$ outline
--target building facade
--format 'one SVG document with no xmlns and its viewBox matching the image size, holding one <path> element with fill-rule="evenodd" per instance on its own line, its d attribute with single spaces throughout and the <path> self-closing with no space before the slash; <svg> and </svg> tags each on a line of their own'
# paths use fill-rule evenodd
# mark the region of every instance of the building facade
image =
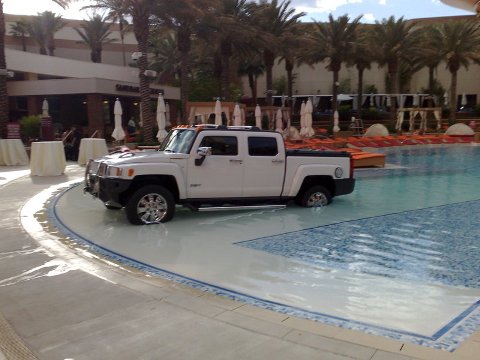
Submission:
<svg viewBox="0 0 480 360">
<path fill-rule="evenodd" d="M 60 131 L 74 125 L 80 126 L 86 136 L 96 133 L 108 138 L 114 127 L 114 118 L 113 109 L 116 98 L 120 100 L 123 110 L 122 120 L 125 125 L 132 117 L 137 123 L 141 121 L 139 107 L 140 100 L 138 71 L 130 56 L 137 50 L 136 42 L 131 32 L 127 32 L 122 45 L 118 28 L 112 27 L 112 37 L 115 41 L 105 45 L 102 54 L 102 63 L 93 63 L 90 58 L 90 48 L 80 41 L 80 36 L 73 28 L 79 28 L 81 21 L 73 20 L 66 21 L 66 26 L 55 34 L 55 56 L 39 55 L 38 45 L 29 37 L 23 38 L 12 35 L 11 28 L 19 21 L 28 21 L 28 16 L 6 15 L 6 61 L 9 75 L 7 85 L 9 97 L 10 121 L 17 121 L 28 115 L 38 115 L 42 113 L 42 104 L 46 98 L 49 105 L 49 113 L 56 128 Z M 155 105 L 158 94 L 162 93 L 170 109 L 170 118 L 175 122 L 177 105 L 180 95 L 178 88 L 151 82 L 152 111 L 155 110 Z"/>
</svg>

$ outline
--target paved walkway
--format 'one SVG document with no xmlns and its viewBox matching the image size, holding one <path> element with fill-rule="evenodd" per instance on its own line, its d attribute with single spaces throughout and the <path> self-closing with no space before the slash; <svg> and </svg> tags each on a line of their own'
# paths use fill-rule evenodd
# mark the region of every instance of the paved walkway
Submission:
<svg viewBox="0 0 480 360">
<path fill-rule="evenodd" d="M 30 201 L 35 195 L 55 185 L 82 177 L 84 168 L 69 163 L 65 176 L 55 177 L 30 177 L 26 168 L 0 168 L 0 332 L 0 359 L 76 359 L 266 359 L 369 359 L 373 360 L 438 359 L 477 359 L 480 352 L 480 331 L 468 339 L 453 354 L 300 319 L 235 302 L 160 279 L 149 277 L 142 273 L 104 260 L 64 239 L 51 227 L 43 210 L 42 201 Z"/>
</svg>

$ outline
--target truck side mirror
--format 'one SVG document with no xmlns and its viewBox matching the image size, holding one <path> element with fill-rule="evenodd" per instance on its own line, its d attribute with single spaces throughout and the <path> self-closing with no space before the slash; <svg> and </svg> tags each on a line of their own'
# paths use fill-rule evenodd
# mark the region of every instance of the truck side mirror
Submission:
<svg viewBox="0 0 480 360">
<path fill-rule="evenodd" d="M 206 156 L 210 156 L 212 154 L 212 150 L 211 147 L 199 147 L 197 150 L 197 155 L 201 156 L 200 157 L 195 159 L 195 165 L 197 166 L 201 166 L 203 163 L 206 157 Z"/>
</svg>

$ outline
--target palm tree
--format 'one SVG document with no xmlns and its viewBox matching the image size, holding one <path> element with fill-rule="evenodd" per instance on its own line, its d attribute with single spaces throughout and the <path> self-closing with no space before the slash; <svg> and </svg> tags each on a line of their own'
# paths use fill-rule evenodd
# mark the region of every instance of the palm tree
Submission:
<svg viewBox="0 0 480 360">
<path fill-rule="evenodd" d="M 437 44 L 432 42 L 435 36 L 436 28 L 432 25 L 428 25 L 422 28 L 422 33 L 420 39 L 421 45 L 415 50 L 417 50 L 413 57 L 413 62 L 417 65 L 416 69 L 420 70 L 423 66 L 428 68 L 428 90 L 429 94 L 433 94 L 435 83 L 435 71 L 442 61 L 437 52 Z M 424 51 L 424 49 L 430 49 L 430 51 Z"/>
<path fill-rule="evenodd" d="M 247 10 L 253 25 L 261 31 L 260 36 L 263 41 L 263 58 L 266 71 L 266 101 L 268 105 L 273 105 L 273 80 L 272 71 L 275 59 L 280 52 L 280 44 L 283 38 L 291 33 L 295 29 L 300 18 L 306 14 L 302 13 L 295 13 L 295 9 L 290 7 L 290 0 L 284 0 L 279 4 L 279 0 L 260 0 L 259 4 L 254 3 L 250 3 Z"/>
<path fill-rule="evenodd" d="M 449 121 L 454 123 L 457 103 L 457 75 L 458 71 L 463 65 L 467 70 L 471 62 L 480 62 L 480 30 L 476 21 L 449 21 L 444 23 L 436 25 L 432 34 L 431 44 L 435 46 L 424 50 L 430 53 L 436 53 L 438 57 L 444 61 L 451 75 L 449 104 L 450 108 Z"/>
<path fill-rule="evenodd" d="M 10 34 L 20 39 L 22 47 L 22 51 L 26 52 L 27 50 L 26 40 L 28 32 L 28 27 L 27 22 L 23 19 L 19 21 L 14 22 L 16 23 L 15 24 L 11 24 L 10 27 Z"/>
<path fill-rule="evenodd" d="M 8 96 L 6 80 L 7 72 L 6 66 L 5 51 L 5 19 L 3 9 L 3 4 L 2 0 L 0 0 L 0 137 L 6 137 L 7 129 L 7 124 L 9 119 Z M 67 6 L 70 0 L 51 0 L 63 7 Z"/>
<path fill-rule="evenodd" d="M 188 98 L 188 78 L 190 70 L 190 53 L 192 49 L 192 40 L 200 23 L 208 20 L 208 16 L 213 14 L 220 4 L 218 0 L 184 0 L 168 1 L 165 0 L 156 2 L 155 15 L 157 18 L 159 26 L 167 28 L 174 32 L 177 42 L 177 48 L 180 55 L 180 86 L 181 108 L 182 114 L 185 118 Z"/>
<path fill-rule="evenodd" d="M 124 0 L 97 0 L 96 4 L 86 6 L 81 9 L 93 8 L 94 9 L 102 9 L 107 11 L 107 14 L 105 20 L 111 20 L 114 24 L 118 22 L 119 28 L 120 37 L 122 48 L 122 54 L 123 66 L 127 65 L 126 59 L 125 48 L 125 35 L 128 29 L 128 23 L 125 18 L 127 14 L 126 1 Z"/>
<path fill-rule="evenodd" d="M 163 80 L 165 82 L 172 82 L 172 80 L 180 78 L 180 62 L 181 62 L 176 39 L 174 33 L 169 33 L 165 35 L 157 33 L 152 36 L 152 43 L 151 41 L 153 56 L 153 60 L 150 66 L 153 70 L 157 71 L 159 75 Z"/>
<path fill-rule="evenodd" d="M 371 34 L 368 27 L 363 26 L 359 26 L 357 29 L 357 38 L 354 46 L 352 55 L 348 62 L 349 65 L 353 65 L 356 67 L 358 75 L 357 91 L 358 117 L 362 119 L 362 110 L 363 88 L 363 79 L 364 71 L 371 68 L 371 63 L 375 61 L 374 54 L 370 51 L 371 43 Z"/>
<path fill-rule="evenodd" d="M 43 55 L 44 46 L 48 52 L 48 56 L 54 56 L 55 45 L 54 36 L 56 32 L 57 32 L 65 26 L 65 22 L 62 20 L 62 16 L 54 13 L 50 11 L 44 11 L 32 19 L 30 26 L 32 31 L 31 34 L 33 38 L 34 36 L 41 48 L 41 52 Z"/>
<path fill-rule="evenodd" d="M 247 0 L 223 0 L 218 9 L 218 13 L 213 17 L 214 21 L 212 25 L 214 29 L 214 34 L 218 48 L 218 57 L 220 65 L 221 73 L 222 97 L 227 100 L 231 100 L 230 89 L 230 60 L 234 53 L 241 53 L 245 54 L 250 47 L 252 42 L 251 36 L 252 32 L 249 30 L 249 26 L 247 22 L 246 11 Z"/>
<path fill-rule="evenodd" d="M 247 75 L 249 85 L 252 95 L 252 104 L 258 104 L 257 87 L 257 81 L 259 76 L 264 74 L 265 67 L 264 67 L 262 59 L 261 54 L 257 53 L 252 53 L 247 57 L 239 64 L 238 75 Z"/>
<path fill-rule="evenodd" d="M 399 90 L 399 71 L 401 62 L 407 62 L 410 54 L 414 52 L 415 45 L 418 43 L 419 31 L 414 22 L 406 22 L 402 17 L 397 20 L 392 15 L 389 19 L 382 19 L 382 23 L 377 21 L 373 29 L 372 36 L 372 49 L 380 66 L 387 66 L 390 86 L 389 94 L 398 94 Z M 392 100 L 391 112 L 392 120 L 396 119 L 396 103 Z"/>
<path fill-rule="evenodd" d="M 315 22 L 315 28 L 311 35 L 311 45 L 305 54 L 306 58 L 311 62 L 320 62 L 328 59 L 327 69 L 333 72 L 332 101 L 332 111 L 337 110 L 337 100 L 339 80 L 339 73 L 343 62 L 350 60 L 353 55 L 354 45 L 357 38 L 357 29 L 361 16 L 357 17 L 352 22 L 347 15 L 340 16 L 336 21 L 330 13 L 328 23 L 323 23 Z"/>
<path fill-rule="evenodd" d="M 40 17 L 38 16 L 32 18 L 27 24 L 27 31 L 30 37 L 34 39 L 37 44 L 39 48 L 39 53 L 43 55 L 47 55 L 46 34 L 45 28 L 44 28 Z"/>
<path fill-rule="evenodd" d="M 76 32 L 81 36 L 83 42 L 89 46 L 91 50 L 91 58 L 92 62 L 97 63 L 102 63 L 102 55 L 103 45 L 115 41 L 115 39 L 108 38 L 111 33 L 110 28 L 112 23 L 107 23 L 104 18 L 100 15 L 93 15 L 88 21 L 84 21 L 80 24 L 81 30 L 75 28 Z"/>
</svg>

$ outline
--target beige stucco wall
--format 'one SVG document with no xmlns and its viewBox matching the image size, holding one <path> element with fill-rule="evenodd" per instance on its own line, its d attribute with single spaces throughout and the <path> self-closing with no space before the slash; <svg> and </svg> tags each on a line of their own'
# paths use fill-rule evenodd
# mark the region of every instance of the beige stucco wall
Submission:
<svg viewBox="0 0 480 360">
<path fill-rule="evenodd" d="M 326 70 L 326 63 L 322 63 L 314 66 L 302 65 L 294 68 L 295 80 L 293 88 L 294 94 L 303 95 L 332 94 L 333 73 Z M 462 68 L 458 73 L 457 90 L 457 94 L 477 95 L 477 102 L 480 103 L 480 66 L 475 64 L 471 64 L 468 69 Z M 379 93 L 386 93 L 385 83 L 386 69 L 373 64 L 372 69 L 364 71 L 364 77 L 363 81 L 364 87 L 370 85 L 375 85 Z M 413 76 L 410 82 L 409 93 L 422 93 L 422 88 L 426 88 L 428 84 L 428 69 L 422 69 Z M 348 79 L 353 93 L 356 93 L 358 78 L 358 74 L 355 68 L 349 68 L 343 66 L 339 77 L 341 83 Z M 443 63 L 437 69 L 435 76 L 447 92 L 450 87 L 450 74 Z M 280 79 L 283 75 L 286 79 L 286 72 L 282 61 L 279 65 L 276 60 L 273 72 L 273 79 Z M 265 76 L 260 76 L 258 80 L 258 96 L 263 97 L 266 92 L 266 81 Z M 242 83 L 244 94 L 251 95 L 246 76 Z"/>
</svg>

